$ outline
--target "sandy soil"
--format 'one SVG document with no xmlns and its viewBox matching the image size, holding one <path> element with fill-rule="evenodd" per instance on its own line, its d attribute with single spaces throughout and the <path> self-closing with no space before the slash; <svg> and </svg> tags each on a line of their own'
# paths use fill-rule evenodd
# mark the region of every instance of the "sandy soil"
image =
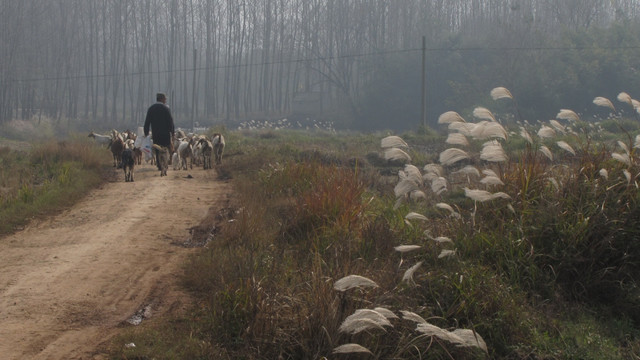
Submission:
<svg viewBox="0 0 640 360">
<path fill-rule="evenodd" d="M 0 239 L 0 359 L 105 359 L 104 348 L 122 326 L 130 326 L 135 314 L 145 310 L 144 317 L 160 316 L 185 306 L 188 300 L 177 284 L 181 265 L 188 254 L 198 249 L 181 246 L 190 241 L 190 229 L 206 216 L 211 206 L 225 208 L 228 198 L 229 184 L 216 179 L 216 170 L 169 171 L 168 177 L 161 177 L 153 165 L 142 165 L 135 170 L 135 183 L 126 183 L 120 171 L 115 180 L 94 191 L 74 207 L 54 217 L 32 223 L 22 231 Z"/>
</svg>

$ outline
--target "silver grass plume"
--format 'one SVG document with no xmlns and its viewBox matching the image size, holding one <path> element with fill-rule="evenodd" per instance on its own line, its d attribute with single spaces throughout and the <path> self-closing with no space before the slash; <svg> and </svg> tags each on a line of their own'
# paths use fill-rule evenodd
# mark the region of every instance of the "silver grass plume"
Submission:
<svg viewBox="0 0 640 360">
<path fill-rule="evenodd" d="M 479 171 L 475 166 L 471 165 L 466 165 L 466 166 L 459 170 L 453 173 L 458 173 L 468 175 L 474 175 L 478 177 L 480 176 L 480 172 Z"/>
<path fill-rule="evenodd" d="M 426 194 L 421 190 L 414 190 L 409 193 L 409 198 L 412 200 L 416 201 L 420 199 L 426 199 Z"/>
<path fill-rule="evenodd" d="M 354 288 L 369 287 L 374 288 L 378 287 L 378 284 L 371 280 L 365 277 L 357 275 L 349 275 L 340 279 L 334 283 L 334 289 L 338 291 L 345 291 Z"/>
<path fill-rule="evenodd" d="M 482 150 L 480 155 L 480 159 L 491 162 L 504 162 L 508 160 L 507 154 L 499 143 L 494 141 L 490 143 L 485 143 Z"/>
<path fill-rule="evenodd" d="M 480 121 L 482 122 L 477 123 L 475 127 L 471 130 L 471 135 L 474 139 L 483 140 L 493 138 L 500 138 L 506 140 L 508 136 L 507 132 L 502 125 L 496 122 Z"/>
<path fill-rule="evenodd" d="M 408 252 L 420 249 L 422 247 L 418 245 L 401 245 L 394 247 L 394 251 L 395 250 L 402 253 Z"/>
<path fill-rule="evenodd" d="M 460 133 L 450 133 L 447 138 L 445 142 L 446 143 L 450 145 L 455 145 L 468 146 L 469 142 L 464 134 Z"/>
<path fill-rule="evenodd" d="M 632 100 L 631 96 L 627 93 L 626 92 L 622 92 L 617 95 L 617 99 L 621 102 L 627 103 L 630 105 L 632 105 Z"/>
<path fill-rule="evenodd" d="M 406 220 L 417 220 L 428 221 L 428 218 L 423 215 L 420 214 L 415 212 L 409 212 L 405 217 Z"/>
<path fill-rule="evenodd" d="M 449 132 L 450 131 L 455 131 L 465 135 L 466 136 L 471 136 L 471 133 L 476 126 L 476 124 L 474 123 L 467 123 L 457 122 L 455 123 L 450 123 L 448 127 Z"/>
<path fill-rule="evenodd" d="M 338 330 L 343 333 L 356 334 L 363 331 L 368 330 L 376 329 L 385 331 L 384 326 L 394 327 L 392 325 L 386 317 L 374 310 L 366 309 L 358 309 L 355 313 L 349 316 L 343 321 Z"/>
<path fill-rule="evenodd" d="M 439 195 L 443 192 L 447 190 L 447 183 L 448 185 L 446 178 L 442 177 L 438 177 L 438 178 L 433 180 L 431 184 L 431 188 L 433 192 L 437 195 Z"/>
<path fill-rule="evenodd" d="M 490 176 L 499 177 L 496 172 L 491 169 L 483 169 L 482 172 L 482 174 L 486 176 Z"/>
<path fill-rule="evenodd" d="M 421 260 L 420 262 L 419 262 L 411 267 L 412 268 L 407 269 L 404 274 L 402 280 L 403 281 L 413 282 L 413 276 L 415 272 L 423 263 Z"/>
<path fill-rule="evenodd" d="M 464 347 L 477 347 L 481 349 L 486 352 L 488 352 L 488 349 L 486 343 L 480 335 L 476 332 L 470 329 L 456 329 L 451 332 L 461 338 L 465 343 L 464 345 L 458 345 Z"/>
<path fill-rule="evenodd" d="M 438 119 L 438 124 L 443 124 L 447 123 L 448 124 L 453 123 L 460 122 L 464 123 L 465 121 L 457 112 L 453 111 L 449 111 L 440 115 Z"/>
<path fill-rule="evenodd" d="M 529 133 L 528 133 L 524 127 L 521 127 L 520 130 L 520 136 L 524 138 L 529 144 L 533 144 L 533 140 Z"/>
<path fill-rule="evenodd" d="M 402 318 L 416 323 L 419 324 L 426 324 L 427 322 L 426 320 L 419 315 L 413 312 L 405 310 L 401 310 Z"/>
<path fill-rule="evenodd" d="M 499 198 L 510 199 L 510 197 L 507 193 L 499 192 L 493 194 L 485 190 L 471 189 L 464 187 L 465 196 L 475 201 L 482 202 L 493 200 Z"/>
<path fill-rule="evenodd" d="M 438 236 L 440 237 L 432 238 L 432 240 L 440 244 L 449 243 L 453 244 L 453 240 L 448 237 L 442 236 Z"/>
<path fill-rule="evenodd" d="M 504 184 L 501 179 L 495 176 L 487 176 L 482 179 L 479 181 L 483 184 L 489 186 L 504 185 Z"/>
<path fill-rule="evenodd" d="M 556 133 L 554 129 L 543 124 L 537 134 L 540 138 L 551 138 L 555 137 Z"/>
<path fill-rule="evenodd" d="M 575 150 L 567 143 L 564 141 L 558 141 L 557 144 L 560 148 L 570 153 L 575 156 L 576 154 Z"/>
<path fill-rule="evenodd" d="M 545 155 L 549 160 L 553 161 L 553 155 L 550 150 L 549 148 L 544 145 L 541 145 L 539 149 L 541 153 Z"/>
<path fill-rule="evenodd" d="M 398 182 L 394 188 L 394 193 L 397 199 L 398 198 L 403 197 L 410 193 L 411 192 L 416 190 L 420 190 L 417 183 L 411 180 L 407 179 L 403 179 Z"/>
<path fill-rule="evenodd" d="M 618 153 L 612 153 L 612 158 L 618 161 L 623 163 L 628 166 L 631 166 L 631 160 L 629 155 L 625 153 L 624 154 Z"/>
<path fill-rule="evenodd" d="M 615 108 L 612 102 L 608 99 L 604 97 L 596 97 L 595 99 L 594 97 L 593 103 L 598 106 L 607 107 L 611 109 L 613 111 L 615 111 Z"/>
<path fill-rule="evenodd" d="M 549 121 L 552 127 L 557 131 L 563 134 L 566 134 L 567 130 L 566 127 L 556 120 L 553 120 L 553 119 Z"/>
<path fill-rule="evenodd" d="M 635 138 L 633 147 L 636 148 L 640 148 L 640 134 L 637 134 Z"/>
<path fill-rule="evenodd" d="M 399 136 L 395 136 L 391 135 L 393 136 L 388 136 L 382 139 L 381 142 L 381 147 L 384 148 L 388 148 L 401 147 L 408 148 L 408 144 L 401 138 Z"/>
<path fill-rule="evenodd" d="M 402 150 L 398 148 L 389 148 L 385 150 L 384 155 L 385 160 L 402 161 L 410 162 L 411 158 L 407 153 Z"/>
<path fill-rule="evenodd" d="M 372 354 L 371 351 L 364 347 L 358 344 L 352 343 L 348 343 L 350 344 L 344 344 L 337 347 L 333 349 L 332 353 L 335 354 L 361 353 L 365 353 Z"/>
<path fill-rule="evenodd" d="M 438 164 L 431 163 L 424 166 L 423 169 L 426 173 L 433 173 L 437 175 L 439 177 L 443 175 L 443 170 L 442 166 Z"/>
<path fill-rule="evenodd" d="M 454 250 L 443 249 L 438 256 L 438 259 L 440 259 L 454 256 L 456 253 L 456 251 Z"/>
<path fill-rule="evenodd" d="M 453 217 L 459 218 L 461 217 L 460 214 L 455 211 L 449 204 L 444 203 L 440 202 L 442 203 L 437 203 L 435 206 L 440 209 L 448 210 Z"/>
<path fill-rule="evenodd" d="M 512 95 L 508 89 L 504 87 L 497 87 L 493 89 L 492 89 L 490 93 L 491 98 L 494 100 L 505 98 L 513 99 Z"/>
<path fill-rule="evenodd" d="M 603 168 L 599 170 L 599 175 L 605 179 L 606 180 L 608 180 L 609 177 L 608 172 L 606 169 Z"/>
<path fill-rule="evenodd" d="M 483 107 L 476 107 L 473 111 L 473 116 L 479 119 L 484 120 L 490 120 L 495 122 L 496 120 L 494 116 L 491 111 Z"/>
<path fill-rule="evenodd" d="M 439 156 L 439 161 L 442 165 L 446 166 L 450 166 L 459 161 L 470 158 L 470 156 L 463 150 L 456 148 L 450 148 L 443 151 Z"/>
<path fill-rule="evenodd" d="M 630 172 L 626 169 L 623 169 L 623 173 L 626 179 L 628 184 L 632 183 L 631 182 L 632 176 Z"/>
<path fill-rule="evenodd" d="M 409 180 L 414 182 L 418 185 L 422 185 L 423 181 L 422 175 L 420 171 L 415 165 L 407 164 L 406 164 L 404 168 L 404 171 L 400 172 L 399 173 L 400 179 L 402 180 L 404 179 Z"/>
<path fill-rule="evenodd" d="M 618 146 L 619 146 L 624 150 L 626 154 L 630 155 L 630 151 L 626 143 L 623 142 L 619 140 L 617 142 Z"/>
<path fill-rule="evenodd" d="M 558 119 L 573 121 L 577 121 L 579 120 L 579 116 L 573 110 L 567 109 L 561 109 L 559 113 L 556 116 L 557 120 Z"/>
<path fill-rule="evenodd" d="M 611 156 L 613 158 L 628 166 L 631 166 L 631 159 L 628 154 L 612 153 Z"/>
<path fill-rule="evenodd" d="M 390 310 L 387 309 L 383 307 L 377 307 L 373 309 L 388 319 L 398 319 L 398 316 Z"/>
<path fill-rule="evenodd" d="M 631 99 L 631 103 L 634 109 L 636 109 L 638 111 L 640 107 L 640 101 L 633 99 Z"/>
<path fill-rule="evenodd" d="M 559 185 L 556 179 L 552 177 L 549 177 L 548 179 L 551 184 L 552 184 L 556 191 L 559 191 Z"/>
</svg>

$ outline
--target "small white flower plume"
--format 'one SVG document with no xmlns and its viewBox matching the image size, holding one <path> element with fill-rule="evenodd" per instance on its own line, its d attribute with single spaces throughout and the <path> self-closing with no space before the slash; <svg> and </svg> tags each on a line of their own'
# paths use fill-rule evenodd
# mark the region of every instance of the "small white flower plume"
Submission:
<svg viewBox="0 0 640 360">
<path fill-rule="evenodd" d="M 453 244 L 453 240 L 452 240 L 449 238 L 444 236 L 441 236 L 437 237 L 432 239 L 432 240 L 440 244 L 449 243 Z"/>
<path fill-rule="evenodd" d="M 443 151 L 439 156 L 439 160 L 442 165 L 447 166 L 452 165 L 457 162 L 469 158 L 469 155 L 463 150 L 456 148 L 450 148 Z"/>
<path fill-rule="evenodd" d="M 406 220 L 420 220 L 425 221 L 429 220 L 425 216 L 415 212 L 409 212 L 405 217 Z"/>
<path fill-rule="evenodd" d="M 475 201 L 483 202 L 500 198 L 506 199 L 510 199 L 509 195 L 503 192 L 498 192 L 493 194 L 485 190 L 471 189 L 464 187 L 465 196 Z"/>
<path fill-rule="evenodd" d="M 627 93 L 626 92 L 622 92 L 617 95 L 617 99 L 621 102 L 627 103 L 630 105 L 632 105 L 632 100 L 631 96 Z"/>
<path fill-rule="evenodd" d="M 461 174 L 469 176 L 469 175 L 473 175 L 477 177 L 481 176 L 479 170 L 475 167 L 471 165 L 467 165 L 461 169 L 454 172 L 451 174 Z"/>
<path fill-rule="evenodd" d="M 553 155 L 550 150 L 549 148 L 544 145 L 541 145 L 539 149 L 541 153 L 545 155 L 549 160 L 553 161 Z"/>
<path fill-rule="evenodd" d="M 378 284 L 371 280 L 365 277 L 357 275 L 349 275 L 340 279 L 334 283 L 334 289 L 338 291 L 345 291 L 353 288 L 368 287 L 374 288 L 378 287 Z"/>
<path fill-rule="evenodd" d="M 512 95 L 508 89 L 504 87 L 497 87 L 493 89 L 492 89 L 490 93 L 490 95 L 494 101 L 502 98 L 506 98 L 513 99 Z"/>
<path fill-rule="evenodd" d="M 550 125 L 555 129 L 555 131 L 559 132 L 563 134 L 566 134 L 567 130 L 566 127 L 556 120 L 552 120 L 549 120 Z M 555 137 L 555 132 L 554 135 Z"/>
<path fill-rule="evenodd" d="M 413 312 L 404 310 L 401 310 L 402 318 L 419 324 L 426 324 L 427 322 L 426 320 L 419 315 Z"/>
<path fill-rule="evenodd" d="M 443 192 L 447 190 L 447 183 L 448 185 L 446 178 L 442 177 L 433 180 L 431 186 L 432 191 L 437 195 L 439 195 Z"/>
<path fill-rule="evenodd" d="M 467 146 L 469 145 L 469 142 L 465 135 L 461 133 L 450 133 L 447 138 L 445 142 L 446 143 L 450 145 L 454 145 Z"/>
<path fill-rule="evenodd" d="M 475 139 L 480 140 L 484 140 L 494 138 L 500 138 L 506 140 L 508 137 L 507 131 L 505 129 L 500 123 L 495 122 L 481 121 L 473 128 L 471 132 L 471 136 Z"/>
<path fill-rule="evenodd" d="M 423 263 L 421 260 L 420 262 L 419 262 L 410 268 L 406 270 L 403 276 L 402 281 L 414 282 L 413 281 L 413 276 L 415 272 L 418 268 L 420 268 Z"/>
<path fill-rule="evenodd" d="M 608 180 L 609 174 L 608 176 L 608 171 L 605 169 L 603 168 L 599 170 L 599 175 L 605 179 L 606 180 Z"/>
<path fill-rule="evenodd" d="M 579 116 L 573 111 L 569 109 L 561 109 L 559 113 L 556 116 L 557 120 L 558 119 L 573 121 L 577 121 L 579 120 Z"/>
<path fill-rule="evenodd" d="M 558 141 L 557 144 L 560 148 L 570 153 L 575 156 L 576 154 L 575 150 L 567 143 L 564 141 Z"/>
<path fill-rule="evenodd" d="M 612 102 L 608 99 L 604 97 L 595 97 L 593 101 L 594 104 L 599 106 L 611 108 L 610 109 L 615 112 L 615 108 Z"/>
<path fill-rule="evenodd" d="M 352 343 L 347 344 L 341 345 L 333 349 L 332 353 L 335 354 L 361 353 L 365 353 L 372 354 L 371 351 L 364 347 L 358 344 Z"/>
<path fill-rule="evenodd" d="M 377 307 L 373 309 L 388 319 L 398 319 L 398 316 L 390 310 L 387 309 L 383 307 Z"/>
<path fill-rule="evenodd" d="M 381 147 L 384 148 L 388 148 L 401 147 L 408 148 L 408 144 L 401 138 L 398 136 L 387 136 L 381 140 Z"/>
<path fill-rule="evenodd" d="M 485 185 L 490 186 L 504 185 L 503 181 L 499 178 L 496 176 L 487 176 L 480 180 L 481 183 Z"/>
<path fill-rule="evenodd" d="M 625 170 L 624 168 L 623 173 L 627 181 L 627 183 L 630 183 L 632 178 L 632 176 L 630 172 L 626 169 Z"/>
<path fill-rule="evenodd" d="M 402 150 L 398 148 L 389 148 L 385 150 L 384 155 L 385 160 L 402 161 L 410 162 L 411 158 L 407 153 Z"/>
<path fill-rule="evenodd" d="M 617 142 L 618 146 L 620 146 L 626 154 L 630 154 L 630 151 L 627 145 L 623 142 L 619 140 Z"/>
<path fill-rule="evenodd" d="M 374 310 L 366 309 L 358 309 L 355 313 L 349 316 L 343 321 L 338 330 L 343 333 L 356 334 L 363 331 L 368 330 L 376 329 L 385 331 L 384 326 L 394 327 L 385 316 Z"/>
<path fill-rule="evenodd" d="M 393 248 L 395 249 L 395 250 L 402 253 L 408 252 L 420 249 L 422 247 L 418 245 L 400 245 Z"/>
<path fill-rule="evenodd" d="M 625 154 L 617 153 L 612 153 L 612 158 L 618 161 L 623 163 L 628 166 L 632 165 L 631 164 L 631 160 L 628 154 L 624 153 Z"/>
<path fill-rule="evenodd" d="M 499 142 L 492 142 L 490 143 L 485 143 L 482 150 L 480 155 L 480 159 L 491 162 L 504 162 L 508 160 L 507 154 L 502 147 Z"/>
<path fill-rule="evenodd" d="M 454 250 L 443 249 L 439 255 L 438 254 L 438 259 L 440 259 L 454 256 L 456 253 L 456 251 Z"/>
<path fill-rule="evenodd" d="M 520 136 L 524 138 L 529 144 L 533 144 L 533 140 L 529 133 L 528 133 L 524 127 L 521 127 L 520 130 Z"/>
<path fill-rule="evenodd" d="M 473 116 L 479 119 L 484 120 L 496 121 L 495 117 L 494 116 L 491 111 L 483 107 L 476 107 L 473 111 Z"/>
<path fill-rule="evenodd" d="M 476 125 L 475 123 L 468 123 L 456 122 L 454 123 L 450 123 L 448 127 L 449 132 L 450 131 L 455 131 L 465 135 L 466 136 L 471 136 L 471 132 L 475 129 Z"/>
<path fill-rule="evenodd" d="M 460 214 L 455 211 L 449 204 L 443 203 L 437 203 L 436 206 L 437 208 L 447 210 L 449 211 L 451 215 L 457 218 L 460 218 Z"/>
<path fill-rule="evenodd" d="M 556 136 L 556 131 L 552 128 L 545 125 L 542 125 L 537 134 L 540 138 L 552 138 Z"/>
<path fill-rule="evenodd" d="M 449 111 L 444 113 L 439 116 L 438 121 L 439 124 L 443 124 L 447 123 L 448 124 L 453 123 L 460 122 L 464 123 L 465 121 L 457 112 L 453 111 Z"/>
</svg>

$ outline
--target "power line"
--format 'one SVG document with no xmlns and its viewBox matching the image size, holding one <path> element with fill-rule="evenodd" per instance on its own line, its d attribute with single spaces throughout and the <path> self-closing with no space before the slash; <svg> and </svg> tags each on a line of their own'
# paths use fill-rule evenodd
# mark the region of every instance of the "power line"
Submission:
<svg viewBox="0 0 640 360">
<path fill-rule="evenodd" d="M 324 62 L 332 60 L 360 58 L 367 57 L 426 51 L 427 52 L 438 52 L 445 51 L 449 52 L 486 51 L 492 52 L 517 51 L 575 51 L 598 50 L 639 50 L 640 46 L 586 46 L 572 47 L 550 46 L 528 47 L 468 47 L 460 48 L 450 47 L 414 48 L 394 50 L 372 52 L 357 54 L 340 55 L 302 59 L 292 59 L 264 62 L 244 64 L 222 65 L 197 67 L 169 70 L 124 72 L 109 74 L 77 75 L 20 79 L 9 79 L 8 82 L 30 82 L 72 80 L 89 79 L 129 76 L 156 75 L 174 73 L 241 68 L 257 66 L 265 66 L 314 62 Z"/>
</svg>

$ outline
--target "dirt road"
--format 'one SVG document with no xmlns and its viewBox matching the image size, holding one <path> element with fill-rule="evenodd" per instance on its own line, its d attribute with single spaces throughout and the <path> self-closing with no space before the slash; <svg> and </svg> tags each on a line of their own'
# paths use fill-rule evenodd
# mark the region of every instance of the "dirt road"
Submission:
<svg viewBox="0 0 640 360">
<path fill-rule="evenodd" d="M 210 207 L 226 206 L 229 185 L 216 179 L 215 170 L 169 171 L 168 177 L 161 177 L 153 165 L 142 165 L 135 170 L 135 183 L 125 183 L 122 173 L 118 172 L 117 180 L 95 190 L 73 208 L 57 216 L 30 225 L 24 230 L 0 240 L 0 359 L 104 359 L 104 346 L 122 325 L 128 326 L 136 311 L 146 310 L 145 316 L 159 316 L 170 309 L 185 306 L 185 297 L 177 284 L 181 264 L 189 253 L 198 250 L 177 245 L 190 239 L 189 229 L 205 217 Z"/>
</svg>

